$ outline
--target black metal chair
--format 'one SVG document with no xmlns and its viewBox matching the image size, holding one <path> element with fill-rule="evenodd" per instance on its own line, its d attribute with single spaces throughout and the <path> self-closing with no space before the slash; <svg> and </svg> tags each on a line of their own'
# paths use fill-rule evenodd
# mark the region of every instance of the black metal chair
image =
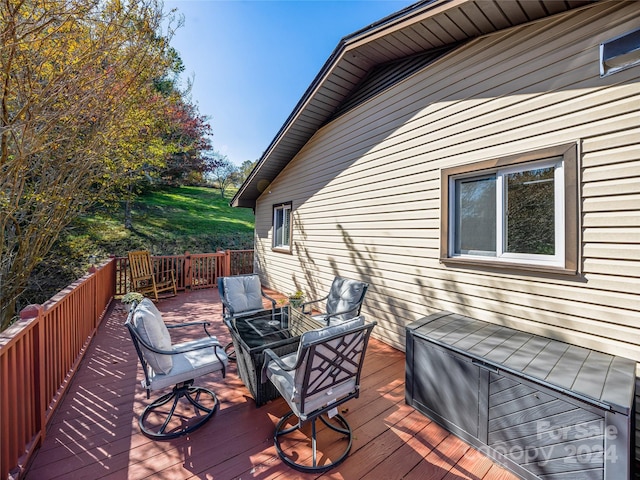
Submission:
<svg viewBox="0 0 640 480">
<path fill-rule="evenodd" d="M 262 289 L 260 280 L 258 274 L 245 274 L 218 278 L 218 288 L 219 294 L 223 307 L 223 320 L 238 317 L 250 315 L 258 312 L 264 309 L 263 302 L 263 298 L 267 299 L 272 304 L 272 310 L 275 310 L 276 304 L 276 300 L 266 295 Z M 231 361 L 236 360 L 232 341 L 223 348 Z"/>
<path fill-rule="evenodd" d="M 328 295 L 322 298 L 303 303 L 301 307 L 304 314 L 311 314 L 312 309 L 310 305 L 327 300 L 324 313 L 312 315 L 316 319 L 323 321 L 329 326 L 333 320 L 334 323 L 347 320 L 360 315 L 361 309 L 369 284 L 364 282 L 348 279 L 342 277 L 336 276 L 333 281 Z"/>
<path fill-rule="evenodd" d="M 298 351 L 281 357 L 268 348 L 264 351 L 265 361 L 262 373 L 262 382 L 270 380 L 290 406 L 291 411 L 279 420 L 275 430 L 274 443 L 279 456 L 288 465 L 302 472 L 322 473 L 336 466 L 346 459 L 352 445 L 352 431 L 346 419 L 337 412 L 337 407 L 348 401 L 359 396 L 361 372 L 370 334 L 376 322 L 365 324 L 362 316 L 342 323 L 303 333 L 300 340 Z M 308 442 L 299 442 L 299 431 L 307 422 L 311 422 L 311 450 L 310 461 L 302 462 L 310 457 L 301 450 L 308 447 Z M 347 440 L 345 449 L 339 448 L 332 432 L 337 432 L 338 441 Z M 318 458 L 319 433 L 324 438 L 319 441 L 323 452 L 322 459 Z M 297 416 L 297 423 L 286 426 L 292 416 Z M 316 422 L 319 418 L 326 428 L 317 429 Z M 292 442 L 289 446 L 283 446 L 289 436 Z"/>
<path fill-rule="evenodd" d="M 160 313 L 150 299 L 143 299 L 140 303 L 132 305 L 125 325 L 130 334 L 143 369 L 145 378 L 141 384 L 147 391 L 147 398 L 150 398 L 150 391 L 173 387 L 172 391 L 161 396 L 146 407 L 138 421 L 141 431 L 147 436 L 154 439 L 171 439 L 190 433 L 200 427 L 214 415 L 219 407 L 219 402 L 215 394 L 206 388 L 193 386 L 194 379 L 219 370 L 225 377 L 227 357 L 216 337 L 210 336 L 206 329 L 207 322 L 192 322 L 169 326 L 165 325 Z M 187 327 L 201 324 L 207 336 L 191 341 L 172 345 L 169 329 Z M 170 404 L 170 408 L 164 408 Z"/>
</svg>

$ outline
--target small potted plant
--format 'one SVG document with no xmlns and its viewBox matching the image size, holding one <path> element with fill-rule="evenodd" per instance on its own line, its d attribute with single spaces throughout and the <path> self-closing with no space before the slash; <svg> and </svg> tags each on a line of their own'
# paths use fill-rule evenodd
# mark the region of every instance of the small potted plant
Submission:
<svg viewBox="0 0 640 480">
<path fill-rule="evenodd" d="M 144 298 L 144 297 L 141 293 L 135 292 L 128 292 L 122 297 L 121 302 L 127 305 L 135 302 L 137 304 L 141 302 Z"/>
<path fill-rule="evenodd" d="M 300 308 L 303 302 L 305 297 L 303 292 L 301 290 L 297 290 L 295 293 L 291 294 L 288 296 L 289 304 L 291 307 L 296 308 Z"/>
</svg>

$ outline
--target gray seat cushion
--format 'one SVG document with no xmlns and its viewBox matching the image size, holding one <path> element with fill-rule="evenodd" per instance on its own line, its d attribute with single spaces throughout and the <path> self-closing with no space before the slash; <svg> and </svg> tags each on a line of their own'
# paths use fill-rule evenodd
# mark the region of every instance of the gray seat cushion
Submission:
<svg viewBox="0 0 640 480">
<path fill-rule="evenodd" d="M 172 356 L 173 360 L 173 368 L 169 374 L 165 374 L 153 372 L 150 378 L 149 385 L 143 380 L 141 386 L 154 390 L 172 387 L 178 383 L 186 381 L 220 370 L 228 365 L 228 360 L 226 355 L 221 347 L 215 350 L 213 346 L 209 348 L 204 348 L 174 355 Z M 173 350 L 187 349 L 196 347 L 202 345 L 220 345 L 215 337 L 206 337 L 201 339 L 195 340 L 174 345 Z"/>
<path fill-rule="evenodd" d="M 225 277 L 221 280 L 223 281 L 225 300 L 230 307 L 233 314 L 236 314 L 263 309 L 261 284 L 258 275 L 242 275 L 240 276 Z"/>
<path fill-rule="evenodd" d="M 150 299 L 144 298 L 134 311 L 132 324 L 141 338 L 147 343 L 158 350 L 172 351 L 171 337 L 159 311 Z M 171 372 L 173 365 L 172 356 L 155 353 L 140 345 L 149 366 L 157 373 L 167 374 Z"/>
</svg>

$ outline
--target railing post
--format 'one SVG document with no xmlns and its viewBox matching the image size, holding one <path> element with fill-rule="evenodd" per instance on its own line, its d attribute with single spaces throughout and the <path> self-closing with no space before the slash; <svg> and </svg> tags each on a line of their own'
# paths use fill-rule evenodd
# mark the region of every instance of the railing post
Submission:
<svg viewBox="0 0 640 480">
<path fill-rule="evenodd" d="M 182 273 L 184 282 L 183 283 L 185 289 L 190 289 L 192 285 L 192 277 L 193 277 L 191 269 L 192 268 L 191 259 L 191 255 L 189 251 L 185 251 L 184 258 L 185 256 L 184 267 Z"/>
<path fill-rule="evenodd" d="M 35 384 L 34 387 L 35 402 L 34 407 L 34 418 L 36 422 L 35 426 L 39 434 L 39 442 L 43 442 L 46 432 L 46 417 L 48 405 L 45 396 L 45 351 L 44 310 L 43 306 L 39 304 L 32 304 L 21 310 L 19 315 L 21 322 L 33 322 L 36 324 L 34 328 L 34 340 L 33 351 L 36 356 L 33 363 L 35 371 L 33 376 Z"/>
<path fill-rule="evenodd" d="M 91 312 L 93 332 L 98 326 L 98 304 L 98 284 L 96 276 L 97 269 L 93 263 L 88 269 L 88 274 L 92 276 L 89 281 L 93 282 L 92 283 L 91 304 Z"/>
<path fill-rule="evenodd" d="M 224 275 L 222 276 L 230 276 L 232 275 L 231 268 L 231 251 L 229 250 L 225 250 L 224 253 L 225 253 L 224 262 Z"/>
</svg>

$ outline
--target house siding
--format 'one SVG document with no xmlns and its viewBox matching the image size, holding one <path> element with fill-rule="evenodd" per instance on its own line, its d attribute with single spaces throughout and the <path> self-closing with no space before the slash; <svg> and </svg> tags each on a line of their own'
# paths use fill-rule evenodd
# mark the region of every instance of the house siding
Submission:
<svg viewBox="0 0 640 480">
<path fill-rule="evenodd" d="M 336 274 L 371 283 L 362 313 L 379 322 L 374 335 L 397 348 L 404 349 L 406 324 L 439 310 L 446 310 L 634 359 L 640 360 L 640 179 L 640 66 L 599 78 L 599 43 L 638 27 L 639 3 L 604 2 L 579 10 L 479 38 L 330 122 L 318 131 L 259 198 L 256 207 L 257 269 L 268 286 L 284 292 L 304 290 L 309 298 L 322 297 Z M 440 230 L 440 169 L 572 142 L 577 143 L 580 165 L 580 275 L 572 276 L 493 269 L 450 267 L 439 262 Z M 271 251 L 272 204 L 293 202 L 293 252 L 286 254 Z"/>
</svg>

